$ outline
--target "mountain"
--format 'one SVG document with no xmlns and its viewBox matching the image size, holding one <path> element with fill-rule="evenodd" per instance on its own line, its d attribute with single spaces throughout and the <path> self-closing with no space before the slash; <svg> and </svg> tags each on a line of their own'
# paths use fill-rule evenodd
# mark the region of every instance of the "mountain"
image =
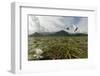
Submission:
<svg viewBox="0 0 100 76">
<path fill-rule="evenodd" d="M 51 33 L 49 32 L 44 32 L 40 33 L 36 32 L 33 34 L 29 35 L 29 36 L 33 37 L 32 36 L 36 37 L 43 36 L 87 36 L 87 34 L 81 33 L 70 33 L 63 30 L 60 31 Z"/>
<path fill-rule="evenodd" d="M 69 34 L 69 33 L 63 30 L 56 32 L 53 34 L 51 35 L 58 36 L 68 36 Z"/>
</svg>

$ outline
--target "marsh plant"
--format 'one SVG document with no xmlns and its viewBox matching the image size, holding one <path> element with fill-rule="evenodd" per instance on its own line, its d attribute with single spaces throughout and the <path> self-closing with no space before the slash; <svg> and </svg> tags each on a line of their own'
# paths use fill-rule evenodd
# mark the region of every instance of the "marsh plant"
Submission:
<svg viewBox="0 0 100 76">
<path fill-rule="evenodd" d="M 74 36 L 75 37 L 70 36 L 72 37 L 29 37 L 29 38 L 28 42 L 29 40 L 28 48 L 29 46 L 28 51 L 28 60 L 48 60 L 63 59 L 73 59 L 86 58 L 88 57 L 88 53 L 87 48 L 88 50 L 87 45 L 88 45 L 87 42 L 87 36 L 78 36 L 80 37 Z"/>
</svg>

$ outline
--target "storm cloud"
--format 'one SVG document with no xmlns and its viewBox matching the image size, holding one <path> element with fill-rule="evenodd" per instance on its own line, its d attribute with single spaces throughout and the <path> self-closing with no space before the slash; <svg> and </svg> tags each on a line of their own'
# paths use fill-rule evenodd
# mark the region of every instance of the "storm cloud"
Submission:
<svg viewBox="0 0 100 76">
<path fill-rule="evenodd" d="M 83 17 L 69 16 L 38 16 L 30 15 L 29 18 L 29 25 L 28 23 L 29 30 L 29 34 L 32 34 L 36 32 L 56 32 L 62 30 L 67 31 L 71 33 L 73 33 L 73 29 L 74 27 L 78 27 L 78 31 L 76 32 L 81 33 L 87 33 L 88 31 L 88 18 L 87 17 Z M 67 27 L 71 28 L 69 29 L 71 30 L 66 30 Z"/>
</svg>

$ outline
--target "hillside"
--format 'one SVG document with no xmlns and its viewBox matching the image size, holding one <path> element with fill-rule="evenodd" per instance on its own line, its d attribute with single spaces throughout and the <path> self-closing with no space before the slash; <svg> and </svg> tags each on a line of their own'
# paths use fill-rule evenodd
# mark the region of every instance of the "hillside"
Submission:
<svg viewBox="0 0 100 76">
<path fill-rule="evenodd" d="M 70 33 L 63 30 L 60 31 L 51 33 L 47 32 L 40 33 L 36 32 L 34 34 L 28 35 L 32 37 L 33 35 L 33 37 L 46 36 L 87 36 L 89 34 L 79 33 Z"/>
</svg>

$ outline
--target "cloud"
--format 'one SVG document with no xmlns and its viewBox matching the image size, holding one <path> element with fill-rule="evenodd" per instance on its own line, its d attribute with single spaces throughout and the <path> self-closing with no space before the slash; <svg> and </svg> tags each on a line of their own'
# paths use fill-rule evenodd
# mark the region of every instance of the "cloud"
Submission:
<svg viewBox="0 0 100 76">
<path fill-rule="evenodd" d="M 86 17 L 81 17 L 67 16 L 29 16 L 29 34 L 31 34 L 35 32 L 56 32 L 61 30 L 65 30 L 65 32 L 67 27 L 73 28 L 73 25 L 78 26 L 76 27 L 80 27 L 79 28 L 78 32 L 83 32 L 87 33 L 88 22 L 88 18 Z M 70 32 L 74 31 L 72 30 L 68 31 Z"/>
<path fill-rule="evenodd" d="M 88 33 L 88 18 L 84 17 L 86 18 L 81 18 L 80 22 L 77 24 L 79 27 L 79 32 L 84 33 Z"/>
</svg>

